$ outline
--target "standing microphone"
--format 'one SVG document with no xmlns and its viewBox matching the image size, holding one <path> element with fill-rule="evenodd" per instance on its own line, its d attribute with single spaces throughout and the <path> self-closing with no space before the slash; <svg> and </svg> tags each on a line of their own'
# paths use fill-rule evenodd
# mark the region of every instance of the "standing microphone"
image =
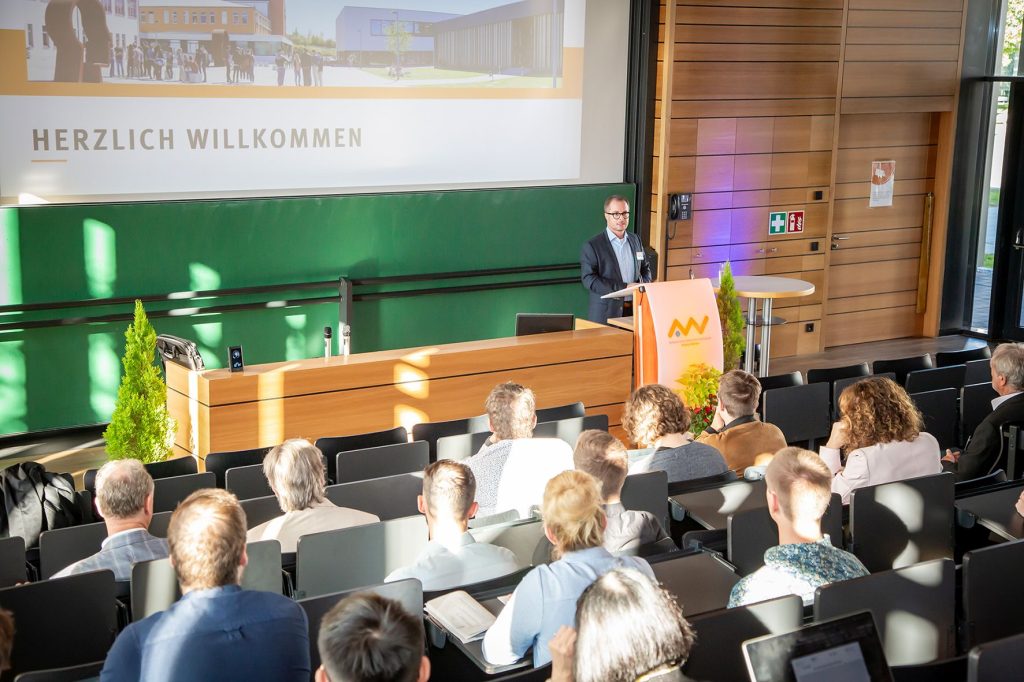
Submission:
<svg viewBox="0 0 1024 682">
<path fill-rule="evenodd" d="M 351 326 L 347 323 L 343 323 L 341 331 L 341 350 L 342 356 L 347 357 L 350 355 L 351 345 Z"/>
<path fill-rule="evenodd" d="M 332 328 L 329 326 L 324 326 L 324 359 L 330 359 L 332 352 Z"/>
</svg>

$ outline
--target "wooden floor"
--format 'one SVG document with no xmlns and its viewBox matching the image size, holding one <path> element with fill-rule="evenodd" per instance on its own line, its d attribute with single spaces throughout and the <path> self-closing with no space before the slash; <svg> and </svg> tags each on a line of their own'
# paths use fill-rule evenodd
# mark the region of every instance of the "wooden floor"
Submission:
<svg viewBox="0 0 1024 682">
<path fill-rule="evenodd" d="M 18 437 L 16 444 L 0 445 L 0 468 L 26 461 L 35 461 L 43 464 L 50 471 L 72 473 L 80 489 L 85 470 L 100 467 L 106 460 L 101 426 L 58 436 Z M 937 338 L 912 338 L 837 347 L 822 353 L 782 358 L 770 362 L 770 373 L 774 375 L 817 368 L 835 367 L 883 359 L 893 359 L 942 351 L 958 350 L 986 345 L 983 340 L 956 335 Z"/>
</svg>

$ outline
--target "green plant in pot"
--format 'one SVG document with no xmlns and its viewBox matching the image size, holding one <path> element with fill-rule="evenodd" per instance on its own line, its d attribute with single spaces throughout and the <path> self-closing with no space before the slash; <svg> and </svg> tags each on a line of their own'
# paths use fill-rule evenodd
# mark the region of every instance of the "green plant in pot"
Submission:
<svg viewBox="0 0 1024 682">
<path fill-rule="evenodd" d="M 125 332 L 125 351 L 122 363 L 124 369 L 111 422 L 104 433 L 107 454 L 110 459 L 134 458 L 146 463 L 166 460 L 170 453 L 176 428 L 175 421 L 168 414 L 166 407 L 166 386 L 159 367 L 154 363 L 156 348 L 156 332 L 148 320 L 141 302 L 136 299 L 133 322 Z"/>
<path fill-rule="evenodd" d="M 681 386 L 676 392 L 692 414 L 690 431 L 696 436 L 700 435 L 710 424 L 713 419 L 717 403 L 717 395 L 718 383 L 721 372 L 711 366 L 702 363 L 689 366 L 686 371 L 676 380 Z"/>
<path fill-rule="evenodd" d="M 726 261 L 723 266 L 720 277 L 719 288 L 716 298 L 722 330 L 723 350 L 723 366 L 725 371 L 738 368 L 743 357 L 746 342 L 745 333 L 745 321 L 739 298 L 736 293 L 734 280 L 730 262 Z"/>
</svg>

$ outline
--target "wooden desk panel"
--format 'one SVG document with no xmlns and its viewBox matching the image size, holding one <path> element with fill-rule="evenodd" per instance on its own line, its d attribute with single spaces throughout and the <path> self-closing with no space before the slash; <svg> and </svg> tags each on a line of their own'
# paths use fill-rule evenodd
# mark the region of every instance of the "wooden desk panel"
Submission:
<svg viewBox="0 0 1024 682">
<path fill-rule="evenodd" d="M 621 407 L 631 388 L 632 334 L 605 327 L 568 332 L 357 355 L 346 358 L 319 359 L 255 366 L 239 374 L 215 369 L 194 375 L 190 394 L 188 370 L 168 364 L 168 409 L 179 422 L 175 445 L 204 459 L 207 453 L 271 446 L 291 437 L 314 438 L 362 433 L 421 422 L 461 418 L 482 413 L 484 399 L 495 384 L 512 379 L 534 389 L 539 408 L 582 401 L 589 413 L 608 413 L 610 425 L 621 423 Z"/>
</svg>

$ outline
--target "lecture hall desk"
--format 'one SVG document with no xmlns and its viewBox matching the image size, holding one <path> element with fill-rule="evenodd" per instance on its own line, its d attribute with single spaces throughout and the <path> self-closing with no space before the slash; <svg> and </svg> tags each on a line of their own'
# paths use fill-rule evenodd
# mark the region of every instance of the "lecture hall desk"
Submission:
<svg viewBox="0 0 1024 682">
<path fill-rule="evenodd" d="M 632 333 L 579 320 L 574 331 L 467 342 L 248 366 L 241 372 L 217 369 L 192 372 L 176 364 L 167 363 L 167 402 L 170 414 L 177 420 L 175 455 L 193 454 L 203 464 L 208 453 L 273 446 L 291 437 L 316 438 L 364 433 L 422 422 L 457 419 L 482 414 L 485 397 L 497 383 L 512 380 L 534 389 L 538 408 L 583 401 L 587 414 L 607 414 L 611 431 L 620 431 L 622 405 L 631 391 L 633 338 Z"/>
</svg>

